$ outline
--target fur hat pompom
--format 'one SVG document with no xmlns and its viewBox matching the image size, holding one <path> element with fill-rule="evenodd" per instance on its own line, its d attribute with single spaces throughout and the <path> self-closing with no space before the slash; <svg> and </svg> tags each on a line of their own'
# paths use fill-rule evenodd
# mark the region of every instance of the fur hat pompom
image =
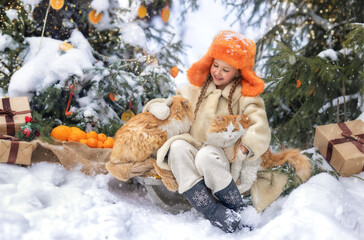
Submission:
<svg viewBox="0 0 364 240">
<path fill-rule="evenodd" d="M 264 91 L 264 81 L 257 76 L 253 70 L 256 48 L 253 41 L 245 38 L 240 34 L 232 31 L 221 31 L 216 35 L 207 52 L 200 60 L 195 63 L 188 69 L 187 74 L 188 79 L 191 84 L 197 86 L 202 86 L 208 75 L 214 59 L 218 59 L 224 61 L 240 71 L 243 78 L 241 83 L 242 87 L 242 94 L 245 96 L 257 96 Z"/>
</svg>

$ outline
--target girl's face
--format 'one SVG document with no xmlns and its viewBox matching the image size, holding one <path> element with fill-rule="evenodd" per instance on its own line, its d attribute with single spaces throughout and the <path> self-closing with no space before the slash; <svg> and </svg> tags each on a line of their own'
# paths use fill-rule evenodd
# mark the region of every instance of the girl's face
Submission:
<svg viewBox="0 0 364 240">
<path fill-rule="evenodd" d="M 233 81 L 236 76 L 238 76 L 239 72 L 238 69 L 235 68 L 229 64 L 221 60 L 215 59 L 210 69 L 210 72 L 214 83 L 218 89 L 224 89 L 229 83 Z"/>
</svg>

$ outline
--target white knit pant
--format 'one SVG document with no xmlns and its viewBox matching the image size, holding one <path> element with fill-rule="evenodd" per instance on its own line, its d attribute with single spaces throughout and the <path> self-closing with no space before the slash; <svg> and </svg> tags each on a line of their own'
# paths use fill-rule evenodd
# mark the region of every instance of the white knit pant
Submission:
<svg viewBox="0 0 364 240">
<path fill-rule="evenodd" d="M 206 186 L 212 190 L 212 193 L 218 192 L 228 186 L 232 180 L 232 177 L 230 173 L 230 164 L 222 149 L 212 146 L 205 146 L 199 150 L 197 149 L 187 142 L 183 140 L 175 140 L 170 147 L 168 157 L 168 164 L 179 185 L 178 192 L 181 194 L 189 189 L 202 179 L 204 179 Z"/>
</svg>

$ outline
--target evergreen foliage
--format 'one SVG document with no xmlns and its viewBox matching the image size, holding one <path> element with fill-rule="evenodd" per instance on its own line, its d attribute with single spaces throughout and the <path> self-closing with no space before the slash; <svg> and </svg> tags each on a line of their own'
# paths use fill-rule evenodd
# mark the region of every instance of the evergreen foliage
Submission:
<svg viewBox="0 0 364 240">
<path fill-rule="evenodd" d="M 55 10 L 49 7 L 49 0 L 41 0 L 37 6 L 29 6 L 18 0 L 10 4 L 6 1 L 0 1 L 1 27 L 1 34 L 9 36 L 9 43 L 7 48 L 0 52 L 0 87 L 6 95 L 11 77 L 22 65 L 29 48 L 26 38 L 30 37 L 53 38 L 67 42 L 75 28 L 80 31 L 90 44 L 95 62 L 92 68 L 84 70 L 82 76 L 75 74 L 51 86 L 29 93 L 33 96 L 30 103 L 33 115 L 40 116 L 42 127 L 46 129 L 62 124 L 70 126 L 77 126 L 85 130 L 94 130 L 112 136 L 123 123 L 120 118 L 121 114 L 130 108 L 136 114 L 141 112 L 143 105 L 151 99 L 159 97 L 167 97 L 174 93 L 175 85 L 168 69 L 180 63 L 179 54 L 183 54 L 183 46 L 181 42 L 175 41 L 167 23 L 158 29 L 150 24 L 151 17 L 160 17 L 160 12 L 166 4 L 171 4 L 171 1 L 146 1 L 141 4 L 148 4 L 148 14 L 143 20 L 136 16 L 131 18 L 130 12 L 139 6 L 140 2 L 136 1 L 129 1 L 128 7 L 120 7 L 118 0 L 108 0 L 109 8 L 101 12 L 103 18 L 101 24 L 92 24 L 87 17 L 92 8 L 92 0 L 83 1 L 65 0 L 64 6 L 59 10 Z M 123 28 L 129 27 L 132 23 L 143 31 L 146 39 L 159 47 L 157 52 L 150 52 L 142 46 L 132 43 L 123 37 Z M 12 22 L 8 17 L 8 11 L 16 9 L 18 15 Z M 110 93 L 117 97 L 110 100 Z M 68 110 L 68 99 L 71 99 Z M 74 90 L 71 94 L 71 84 Z M 72 114 L 66 115 L 66 110 Z"/>
<path fill-rule="evenodd" d="M 254 6 L 248 23 L 257 27 L 264 27 L 267 23 L 270 27 L 257 43 L 257 69 L 262 72 L 266 85 L 265 91 L 262 95 L 265 101 L 270 124 L 273 130 L 273 143 L 281 145 L 289 145 L 304 148 L 312 146 L 315 126 L 357 119 L 362 111 L 364 99 L 363 57 L 364 7 L 361 0 L 342 1 L 320 0 L 312 1 L 300 1 L 294 0 L 282 1 L 278 0 L 270 1 L 247 1 L 238 2 L 232 1 L 225 2 L 237 16 L 243 16 L 248 8 Z"/>
</svg>

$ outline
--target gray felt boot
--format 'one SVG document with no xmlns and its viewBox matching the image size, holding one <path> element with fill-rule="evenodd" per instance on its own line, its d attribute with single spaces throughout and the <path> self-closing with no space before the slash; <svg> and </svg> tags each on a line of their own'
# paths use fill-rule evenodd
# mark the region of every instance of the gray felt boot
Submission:
<svg viewBox="0 0 364 240">
<path fill-rule="evenodd" d="M 245 208 L 245 204 L 243 203 L 241 195 L 234 181 L 232 180 L 230 184 L 225 188 L 215 193 L 214 192 L 214 196 L 218 198 L 222 204 L 228 208 L 233 210 L 237 212 L 241 211 Z"/>
<path fill-rule="evenodd" d="M 202 180 L 196 184 L 190 189 L 183 193 L 183 195 L 192 205 L 198 212 L 202 213 L 204 217 L 210 221 L 212 225 L 216 226 L 220 228 L 226 232 L 233 232 L 239 227 L 240 219 L 241 221 L 240 215 L 230 209 L 227 208 L 220 203 L 214 201 L 203 180 Z"/>
</svg>

